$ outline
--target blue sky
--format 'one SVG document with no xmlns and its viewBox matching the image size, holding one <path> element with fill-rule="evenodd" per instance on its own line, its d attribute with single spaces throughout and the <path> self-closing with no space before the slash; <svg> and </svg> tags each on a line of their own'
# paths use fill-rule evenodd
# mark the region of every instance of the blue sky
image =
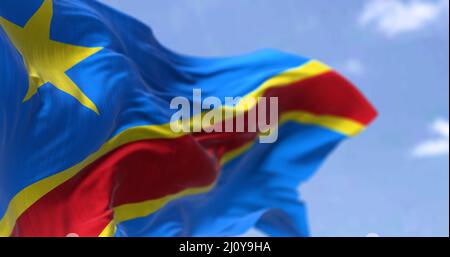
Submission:
<svg viewBox="0 0 450 257">
<path fill-rule="evenodd" d="M 449 226 L 449 32 L 448 0 L 347 0 L 332 4 L 327 0 L 249 0 L 245 1 L 215 0 L 126 0 L 103 0 L 101 1 L 140 19 L 151 27 L 161 42 L 168 47 L 181 53 L 205 56 L 217 56 L 241 54 L 264 48 L 275 48 L 320 60 L 336 68 L 356 84 L 374 104 L 381 114 L 378 120 L 362 135 L 343 144 L 328 160 L 317 174 L 300 189 L 301 197 L 308 202 L 311 228 L 313 236 L 363 236 L 374 233 L 384 236 L 449 236 Z"/>
</svg>

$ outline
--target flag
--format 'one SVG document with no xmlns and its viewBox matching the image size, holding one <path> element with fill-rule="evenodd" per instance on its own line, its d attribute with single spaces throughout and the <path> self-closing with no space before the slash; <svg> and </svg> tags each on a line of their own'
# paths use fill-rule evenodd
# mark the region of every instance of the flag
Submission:
<svg viewBox="0 0 450 257">
<path fill-rule="evenodd" d="M 96 1 L 86 0 L 1 0 L 0 6 L 0 236 L 233 236 L 241 234 L 254 227 L 271 236 L 305 236 L 309 235 L 305 207 L 296 189 L 317 170 L 326 157 L 341 141 L 362 131 L 377 116 L 374 108 L 350 82 L 319 61 L 268 49 L 237 57 L 199 58 L 178 54 L 162 46 L 155 38 L 150 28 L 140 22 Z M 259 125 L 274 118 L 276 122 L 266 132 Z M 263 110 L 262 99 L 274 99 L 275 105 Z M 207 126 L 197 126 L 212 112 L 213 118 Z M 271 142 L 262 142 L 268 132 L 277 134 Z M 182 117 L 180 107 L 188 106 L 188 117 Z M 246 130 L 236 129 L 242 116 Z M 233 104 L 226 103 L 229 97 L 239 97 Z"/>
</svg>

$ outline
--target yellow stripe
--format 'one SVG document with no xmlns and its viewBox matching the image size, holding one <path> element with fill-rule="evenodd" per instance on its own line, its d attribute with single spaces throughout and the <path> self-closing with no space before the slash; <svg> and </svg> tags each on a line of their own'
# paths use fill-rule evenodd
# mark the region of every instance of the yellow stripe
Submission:
<svg viewBox="0 0 450 257">
<path fill-rule="evenodd" d="M 293 121 L 304 124 L 309 124 L 323 127 L 340 133 L 350 137 L 354 136 L 361 132 L 365 129 L 365 125 L 350 119 L 335 116 L 323 115 L 315 115 L 311 113 L 307 112 L 299 111 L 293 111 L 286 113 L 282 114 L 281 118 L 279 123 L 282 124 L 288 121 Z"/>
<path fill-rule="evenodd" d="M 244 113 L 249 110 L 253 109 L 257 104 L 258 97 L 263 96 L 265 91 L 269 89 L 291 85 L 291 84 L 310 78 L 318 76 L 327 72 L 331 71 L 331 68 L 315 60 L 312 60 L 301 66 L 286 71 L 277 75 L 266 81 L 259 87 L 246 95 L 234 106 L 225 106 L 209 111 L 214 112 L 222 113 L 221 117 L 223 120 L 215 121 L 216 124 L 223 122 L 224 118 L 224 114 L 228 112 L 235 115 Z M 179 123 L 174 123 L 175 126 L 179 126 L 179 128 L 187 127 L 191 129 L 201 121 L 203 116 L 206 113 L 201 113 L 194 116 L 183 124 Z"/>
<path fill-rule="evenodd" d="M 96 152 L 87 157 L 85 160 L 66 170 L 62 171 L 28 186 L 13 197 L 8 206 L 6 213 L 0 221 L 0 236 L 8 236 L 12 233 L 16 220 L 33 204 L 43 196 L 75 175 L 84 168 L 106 154 L 119 147 L 125 144 L 136 141 L 160 138 L 176 138 L 185 134 L 181 133 L 175 133 L 170 128 L 170 122 L 169 124 L 144 126 L 136 127 L 125 130 L 114 137 L 107 142 Z M 256 104 L 252 100 L 263 94 L 266 89 L 284 86 L 325 73 L 331 69 L 327 66 L 313 60 L 297 68 L 289 70 L 269 79 L 254 91 L 244 97 L 235 108 L 238 112 L 247 110 L 251 108 Z M 322 119 L 317 119 L 322 127 L 324 123 L 328 128 L 333 129 L 332 125 Z M 231 109 L 230 107 L 222 106 L 223 110 Z M 307 119 L 312 124 L 313 120 Z"/>
<path fill-rule="evenodd" d="M 205 187 L 191 188 L 183 190 L 181 192 L 156 199 L 142 202 L 122 205 L 114 208 L 114 222 L 117 224 L 124 221 L 140 217 L 145 217 L 161 208 L 170 201 L 186 196 L 191 195 L 203 193 L 208 191 L 214 187 L 215 183 L 213 183 L 210 185 Z"/>
<path fill-rule="evenodd" d="M 235 108 L 236 112 L 237 111 L 243 112 L 253 108 L 258 102 L 254 100 L 262 96 L 266 90 L 270 88 L 274 88 L 286 86 L 291 84 L 297 82 L 323 74 L 327 72 L 331 71 L 331 68 L 317 61 L 313 60 L 306 63 L 306 64 L 296 68 L 288 70 L 268 80 L 255 90 L 243 97 L 242 99 Z M 229 109 L 234 107 L 224 106 L 224 109 Z"/>
<path fill-rule="evenodd" d="M 116 224 L 113 219 L 113 221 L 111 221 L 99 235 L 99 237 L 113 237 L 115 235 L 116 231 Z"/>
<path fill-rule="evenodd" d="M 309 124 L 323 127 L 340 133 L 349 137 L 355 136 L 364 130 L 366 126 L 360 123 L 353 120 L 335 116 L 325 115 L 315 115 L 311 113 L 302 111 L 292 111 L 290 112 L 282 113 L 279 122 L 278 127 L 289 121 L 292 121 L 304 124 Z M 238 148 L 228 152 L 224 154 L 220 161 L 220 165 L 222 166 L 245 152 L 251 148 L 254 143 L 254 140 Z"/>
<path fill-rule="evenodd" d="M 228 152 L 223 155 L 220 161 L 220 165 L 222 166 L 234 159 L 245 152 L 251 148 L 254 143 L 254 141 L 252 141 L 238 148 Z"/>
</svg>

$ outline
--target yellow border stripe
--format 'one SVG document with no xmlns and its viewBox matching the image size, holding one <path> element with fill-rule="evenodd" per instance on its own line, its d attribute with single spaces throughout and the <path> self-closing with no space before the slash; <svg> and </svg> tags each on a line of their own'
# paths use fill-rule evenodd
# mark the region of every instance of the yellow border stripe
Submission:
<svg viewBox="0 0 450 257">
<path fill-rule="evenodd" d="M 164 197 L 160 198 L 137 203 L 127 204 L 119 206 L 114 208 L 114 221 L 116 224 L 124 221 L 140 217 L 144 217 L 160 209 L 166 204 L 171 201 L 185 196 L 203 193 L 210 191 L 214 187 L 215 183 L 211 183 L 213 184 L 203 187 L 193 188 L 189 188 L 181 191 L 175 194 L 168 195 Z"/>
<path fill-rule="evenodd" d="M 288 121 L 293 121 L 304 124 L 309 124 L 323 127 L 340 133 L 347 136 L 351 137 L 356 135 L 363 131 L 367 127 L 360 123 L 350 119 L 335 116 L 321 115 L 315 115 L 311 113 L 307 112 L 299 111 L 291 111 L 293 112 L 288 112 L 281 115 L 280 124 L 282 124 Z"/>
<path fill-rule="evenodd" d="M 99 235 L 98 237 L 113 237 L 115 235 L 116 231 L 116 226 L 114 221 L 111 221 Z"/>
<path fill-rule="evenodd" d="M 252 141 L 236 149 L 232 150 L 228 152 L 223 155 L 220 161 L 220 165 L 222 166 L 244 153 L 250 149 L 254 143 L 254 141 Z"/>
<path fill-rule="evenodd" d="M 135 127 L 123 131 L 108 141 L 96 152 L 87 157 L 85 160 L 68 169 L 43 179 L 27 187 L 14 196 L 10 202 L 4 216 L 0 221 L 0 236 L 8 236 L 12 233 L 16 220 L 33 204 L 46 194 L 74 176 L 80 171 L 96 160 L 117 148 L 128 143 L 143 140 L 163 138 L 176 138 L 185 135 L 184 133 L 174 133 L 170 128 L 170 123 L 160 125 L 155 125 Z M 329 67 L 317 61 L 313 60 L 297 68 L 291 69 L 269 79 L 254 91 L 244 97 L 234 109 L 238 112 L 244 111 L 252 108 L 257 104 L 253 100 L 262 95 L 266 89 L 277 87 L 286 86 L 296 82 L 317 76 L 325 73 L 331 70 Z M 340 132 L 347 131 L 351 126 L 349 120 L 342 122 L 343 118 L 336 117 L 318 118 L 313 118 L 313 115 L 303 115 L 303 118 L 297 118 L 300 123 L 303 119 L 307 123 L 320 125 Z M 231 158 L 234 153 L 228 153 L 224 158 Z M 234 107 L 223 106 L 221 110 L 227 110 Z M 338 121 L 339 126 L 335 127 L 332 120 Z M 235 156 L 240 155 L 239 151 L 236 150 Z M 343 133 L 351 136 L 354 133 Z M 190 192 L 187 188 L 188 194 Z"/>
<path fill-rule="evenodd" d="M 312 60 L 307 63 L 299 67 L 292 69 L 286 71 L 268 80 L 255 90 L 243 97 L 243 99 L 238 103 L 236 107 L 224 106 L 224 109 L 234 109 L 239 112 L 243 112 L 253 108 L 257 103 L 256 99 L 262 96 L 267 89 L 281 87 L 310 78 L 318 76 L 327 72 L 331 71 L 331 68 L 326 65 L 314 60 Z"/>
</svg>

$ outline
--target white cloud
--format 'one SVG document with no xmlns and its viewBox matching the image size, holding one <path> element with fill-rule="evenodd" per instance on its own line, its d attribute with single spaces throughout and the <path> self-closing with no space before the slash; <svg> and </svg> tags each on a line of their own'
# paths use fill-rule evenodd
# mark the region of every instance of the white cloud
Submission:
<svg viewBox="0 0 450 257">
<path fill-rule="evenodd" d="M 393 37 L 405 32 L 415 31 L 423 28 L 437 21 L 440 16 L 448 11 L 449 1 L 447 0 L 371 0 L 366 4 L 362 13 L 358 21 L 364 26 L 373 24 L 383 34 L 388 37 Z"/>
<path fill-rule="evenodd" d="M 436 156 L 449 155 L 449 122 L 441 119 L 434 121 L 430 128 L 433 133 L 437 135 L 437 137 L 426 141 L 416 146 L 413 152 L 413 156 L 418 157 L 427 157 Z"/>
<path fill-rule="evenodd" d="M 364 75 L 365 71 L 365 69 L 364 65 L 359 59 L 355 58 L 351 58 L 346 61 L 342 67 L 342 71 L 347 74 L 352 75 L 359 76 Z"/>
</svg>

